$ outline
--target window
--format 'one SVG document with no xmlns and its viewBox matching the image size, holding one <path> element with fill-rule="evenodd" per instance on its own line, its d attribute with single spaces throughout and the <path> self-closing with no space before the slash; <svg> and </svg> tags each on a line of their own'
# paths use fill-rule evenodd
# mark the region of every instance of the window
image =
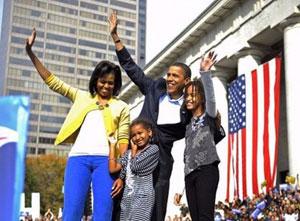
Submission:
<svg viewBox="0 0 300 221">
<path fill-rule="evenodd" d="M 30 147 L 28 150 L 29 154 L 36 154 L 36 148 Z"/>
<path fill-rule="evenodd" d="M 80 2 L 80 6 L 83 8 L 88 8 L 86 9 L 94 10 L 98 12 L 100 11 L 101 12 L 106 12 L 107 10 L 103 7 L 96 4 L 85 2 Z M 107 1 L 104 1 L 104 3 L 107 3 Z"/>
<path fill-rule="evenodd" d="M 62 117 L 46 116 L 41 116 L 41 122 L 57 123 L 62 123 L 64 122 L 64 118 Z"/>
<path fill-rule="evenodd" d="M 46 152 L 46 150 L 42 148 L 38 148 L 38 154 L 41 155 L 45 154 Z"/>
<path fill-rule="evenodd" d="M 11 57 L 10 58 L 9 60 L 10 64 L 14 64 L 28 66 L 32 66 L 32 64 L 30 60 L 26 59 L 23 59 Z"/>
<path fill-rule="evenodd" d="M 61 42 L 65 42 L 73 44 L 76 44 L 76 38 L 73 38 L 65 36 L 55 34 L 49 33 L 47 34 L 47 38 L 54 40 L 61 41 Z"/>
<path fill-rule="evenodd" d="M 25 26 L 30 27 L 34 27 L 43 29 L 45 25 L 44 26 L 44 22 L 41 22 L 35 19 L 23 18 L 25 17 L 19 16 L 21 17 L 17 16 L 14 16 L 13 19 L 13 23 L 19 24 Z"/>
<path fill-rule="evenodd" d="M 80 30 L 79 32 L 79 36 L 84 38 L 85 37 L 91 38 L 99 40 L 105 40 L 106 42 L 107 38 L 107 35 L 105 34 L 97 33 L 89 31 Z"/>
<path fill-rule="evenodd" d="M 39 137 L 39 143 L 52 144 L 54 143 L 54 139 L 52 138 L 43 137 Z"/>
<path fill-rule="evenodd" d="M 66 4 L 68 4 L 76 6 L 78 5 L 78 0 L 53 0 L 59 2 Z"/>
<path fill-rule="evenodd" d="M 70 18 L 65 16 L 63 16 L 52 14 L 48 14 L 48 18 L 50 21 L 54 21 L 59 23 L 61 24 L 65 24 L 75 26 L 77 25 L 77 19 Z"/>
<path fill-rule="evenodd" d="M 124 8 L 133 9 L 131 10 L 136 10 L 136 6 L 135 4 L 131 4 L 124 2 L 123 2 L 116 0 L 111 0 L 111 4 L 114 5 L 119 6 Z"/>
<path fill-rule="evenodd" d="M 81 40 L 83 39 L 79 40 L 79 45 L 85 46 L 89 47 L 102 49 L 106 49 L 106 45 L 101 43 L 91 42 L 93 41 Z"/>
</svg>

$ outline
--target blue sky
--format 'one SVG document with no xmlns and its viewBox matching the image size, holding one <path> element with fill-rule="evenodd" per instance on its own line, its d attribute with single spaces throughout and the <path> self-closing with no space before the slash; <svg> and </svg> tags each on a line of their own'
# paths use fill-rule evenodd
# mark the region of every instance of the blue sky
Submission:
<svg viewBox="0 0 300 221">
<path fill-rule="evenodd" d="M 149 62 L 156 55 L 166 46 L 188 25 L 210 4 L 215 0 L 151 0 L 147 0 L 147 21 L 146 44 L 146 62 Z M 0 0 L 0 26 L 1 30 L 3 3 L 4 0 Z"/>
</svg>

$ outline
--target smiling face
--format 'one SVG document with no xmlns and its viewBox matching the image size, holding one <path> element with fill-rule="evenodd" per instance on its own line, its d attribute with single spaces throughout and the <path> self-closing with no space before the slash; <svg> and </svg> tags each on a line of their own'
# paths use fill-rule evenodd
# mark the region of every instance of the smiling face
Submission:
<svg viewBox="0 0 300 221">
<path fill-rule="evenodd" d="M 178 66 L 170 66 L 168 70 L 166 82 L 167 86 L 167 92 L 172 99 L 176 99 L 180 97 L 183 93 L 183 90 L 186 84 L 188 83 L 189 79 L 190 78 L 186 78 L 185 75 L 183 68 Z"/>
<path fill-rule="evenodd" d="M 109 99 L 113 96 L 113 92 L 115 84 L 115 75 L 111 73 L 107 74 L 106 74 L 101 77 L 97 79 L 96 87 L 96 91 L 99 96 L 105 99 Z"/>
<path fill-rule="evenodd" d="M 150 139 L 152 136 L 152 131 L 151 129 L 147 129 L 141 124 L 136 124 L 132 126 L 130 131 L 131 133 L 131 138 L 134 144 L 137 145 L 138 149 L 142 149 L 146 147 L 149 143 Z"/>
<path fill-rule="evenodd" d="M 188 111 L 189 109 L 192 113 L 197 111 L 197 112 L 201 111 L 202 112 L 204 108 L 203 104 L 204 102 L 203 96 L 202 96 L 194 85 L 191 85 L 187 87 L 185 93 L 185 104 Z"/>
</svg>

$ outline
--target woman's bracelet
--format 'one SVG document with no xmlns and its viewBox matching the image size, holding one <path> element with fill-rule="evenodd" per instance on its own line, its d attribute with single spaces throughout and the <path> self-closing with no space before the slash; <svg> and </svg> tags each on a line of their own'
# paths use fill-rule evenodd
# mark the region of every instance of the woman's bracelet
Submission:
<svg viewBox="0 0 300 221">
<path fill-rule="evenodd" d="M 116 158 L 108 158 L 108 160 L 111 160 L 116 161 Z"/>
</svg>

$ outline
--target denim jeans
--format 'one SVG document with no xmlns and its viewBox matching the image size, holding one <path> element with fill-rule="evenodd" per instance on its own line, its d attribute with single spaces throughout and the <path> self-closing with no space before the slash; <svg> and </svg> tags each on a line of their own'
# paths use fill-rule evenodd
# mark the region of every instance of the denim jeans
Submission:
<svg viewBox="0 0 300 221">
<path fill-rule="evenodd" d="M 83 214 L 85 202 L 90 185 L 92 182 L 93 202 L 93 221 L 111 221 L 113 202 L 110 194 L 113 182 L 113 178 L 110 174 L 108 168 L 108 156 L 71 156 L 68 160 L 65 171 L 64 184 L 64 198 L 63 221 L 80 221 Z"/>
</svg>

